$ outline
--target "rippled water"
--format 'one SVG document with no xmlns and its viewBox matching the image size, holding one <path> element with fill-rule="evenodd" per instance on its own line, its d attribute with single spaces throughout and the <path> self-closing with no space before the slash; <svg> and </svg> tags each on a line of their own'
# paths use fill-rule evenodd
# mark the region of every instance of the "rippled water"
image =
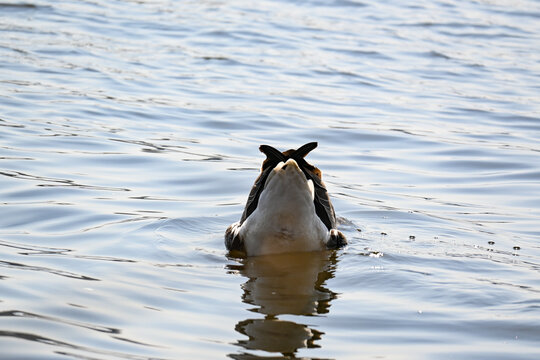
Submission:
<svg viewBox="0 0 540 360">
<path fill-rule="evenodd" d="M 334 0 L 290 1 L 56 1 L 1 2 L 0 6 L 0 359 L 215 359 L 292 358 L 375 359 L 538 359 L 540 355 L 540 7 L 539 1 L 463 0 L 392 2 Z M 313 140 L 320 145 L 308 158 L 321 169 L 350 246 L 338 251 L 240 259 L 228 257 L 223 245 L 224 228 L 238 219 L 263 157 L 256 148 L 263 142 L 284 150 Z"/>
</svg>

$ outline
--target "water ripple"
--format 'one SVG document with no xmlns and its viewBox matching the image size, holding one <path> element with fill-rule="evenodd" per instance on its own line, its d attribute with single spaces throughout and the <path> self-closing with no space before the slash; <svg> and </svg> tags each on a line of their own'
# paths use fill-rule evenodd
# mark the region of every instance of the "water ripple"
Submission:
<svg viewBox="0 0 540 360">
<path fill-rule="evenodd" d="M 57 269 L 39 266 L 27 265 L 20 263 L 5 261 L 0 261 L 0 266 L 15 269 L 34 271 L 41 272 L 45 272 L 66 277 L 71 278 L 82 280 L 99 281 L 99 279 L 79 274 L 68 271 Z"/>
<path fill-rule="evenodd" d="M 278 0 L 248 1 L 40 1 L 0 2 L 0 153 L 0 282 L 2 325 L 0 344 L 5 357 L 44 359 L 53 357 L 142 359 L 287 357 L 292 358 L 333 358 L 386 357 L 424 359 L 492 357 L 530 360 L 538 358 L 538 295 L 540 194 L 538 77 L 539 9 L 537 1 L 423 1 L 412 3 L 345 0 L 292 2 Z M 327 258 L 247 259 L 228 257 L 223 245 L 223 229 L 238 219 L 264 156 L 257 149 L 265 143 L 283 150 L 318 140 L 319 148 L 308 156 L 321 170 L 350 246 Z"/>
</svg>

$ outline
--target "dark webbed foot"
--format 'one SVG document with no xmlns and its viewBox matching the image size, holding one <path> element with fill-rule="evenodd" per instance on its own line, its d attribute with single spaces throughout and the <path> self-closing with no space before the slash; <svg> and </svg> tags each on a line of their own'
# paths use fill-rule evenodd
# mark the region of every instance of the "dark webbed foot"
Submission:
<svg viewBox="0 0 540 360">
<path fill-rule="evenodd" d="M 234 223 L 228 227 L 225 233 L 225 243 L 227 250 L 232 251 L 236 250 L 241 251 L 245 250 L 244 249 L 244 244 L 239 234 L 239 227 L 240 227 L 239 223 Z"/>
<path fill-rule="evenodd" d="M 336 229 L 331 229 L 329 233 L 329 238 L 326 244 L 327 248 L 330 249 L 335 249 L 340 248 L 346 245 L 347 243 L 346 237 L 343 233 Z"/>
</svg>

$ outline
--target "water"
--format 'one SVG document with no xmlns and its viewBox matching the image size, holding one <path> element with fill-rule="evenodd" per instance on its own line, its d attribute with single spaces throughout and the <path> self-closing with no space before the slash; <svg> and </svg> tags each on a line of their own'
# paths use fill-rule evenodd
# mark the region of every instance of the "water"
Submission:
<svg viewBox="0 0 540 360">
<path fill-rule="evenodd" d="M 536 1 L 419 1 L 415 2 L 333 1 L 58 1 L 2 2 L 0 11 L 0 359 L 251 359 L 255 358 L 408 359 L 538 359 L 540 355 L 540 50 L 540 4 Z M 228 257 L 223 244 L 224 229 L 238 219 L 263 157 L 256 148 L 265 143 L 283 150 L 318 140 L 319 146 L 308 158 L 321 169 L 350 246 L 340 251 L 244 259 Z"/>
</svg>

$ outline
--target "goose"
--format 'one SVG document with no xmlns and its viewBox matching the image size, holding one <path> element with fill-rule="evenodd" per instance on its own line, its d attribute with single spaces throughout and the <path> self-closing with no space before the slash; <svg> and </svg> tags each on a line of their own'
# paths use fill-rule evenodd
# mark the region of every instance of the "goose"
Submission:
<svg viewBox="0 0 540 360">
<path fill-rule="evenodd" d="M 319 169 L 305 161 L 307 154 L 317 147 L 318 142 L 310 142 L 298 148 L 281 152 L 270 145 L 262 145 L 258 148 L 266 157 L 262 164 L 261 171 L 251 190 L 241 219 L 228 227 L 225 233 L 225 246 L 230 251 L 240 251 L 249 256 L 254 256 L 292 252 L 304 252 L 338 248 L 348 244 L 345 235 L 336 228 L 336 216 Z"/>
</svg>

